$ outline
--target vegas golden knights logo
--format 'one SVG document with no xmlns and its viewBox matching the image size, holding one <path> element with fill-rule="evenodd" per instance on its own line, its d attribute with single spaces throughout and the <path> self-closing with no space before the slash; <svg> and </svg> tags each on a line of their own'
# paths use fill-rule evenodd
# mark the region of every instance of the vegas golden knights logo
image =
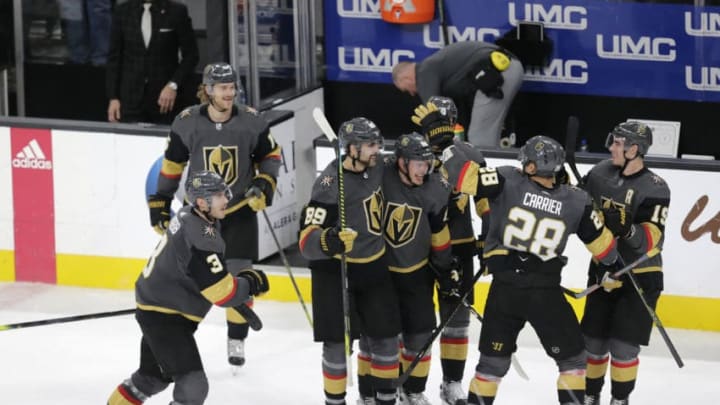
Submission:
<svg viewBox="0 0 720 405">
<path fill-rule="evenodd" d="M 363 201 L 364 208 L 369 232 L 376 235 L 382 235 L 382 223 L 383 217 L 384 197 L 381 190 L 379 188 L 375 192 Z"/>
<path fill-rule="evenodd" d="M 217 145 L 219 146 L 203 147 L 204 165 L 206 170 L 215 172 L 220 175 L 228 186 L 232 185 L 238 178 L 238 151 L 237 146 L 229 146 Z"/>
<path fill-rule="evenodd" d="M 416 234 L 422 213 L 422 209 L 414 206 L 410 206 L 406 203 L 401 204 L 393 203 L 389 203 L 387 207 L 385 226 L 385 237 L 389 244 L 396 248 L 400 247 L 408 243 L 414 239 Z"/>
</svg>

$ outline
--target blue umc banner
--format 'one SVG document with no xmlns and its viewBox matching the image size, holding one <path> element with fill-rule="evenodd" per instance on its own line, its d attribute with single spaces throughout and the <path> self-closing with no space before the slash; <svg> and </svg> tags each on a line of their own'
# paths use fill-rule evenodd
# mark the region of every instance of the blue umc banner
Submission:
<svg viewBox="0 0 720 405">
<path fill-rule="evenodd" d="M 452 0 L 444 2 L 450 42 L 477 40 L 491 42 L 508 31 L 520 21 L 543 22 L 547 36 L 554 41 L 554 50 L 548 67 L 526 70 L 523 91 L 718 102 L 720 98 L 720 7 L 697 7 L 686 5 L 640 3 L 595 0 L 515 1 L 487 0 Z M 443 46 L 441 30 L 437 17 L 432 23 L 424 25 L 404 25 L 385 22 L 380 17 L 380 9 L 387 0 L 325 0 L 325 31 L 327 79 L 338 81 L 391 83 L 391 69 L 396 62 L 404 60 L 420 61 Z"/>
</svg>

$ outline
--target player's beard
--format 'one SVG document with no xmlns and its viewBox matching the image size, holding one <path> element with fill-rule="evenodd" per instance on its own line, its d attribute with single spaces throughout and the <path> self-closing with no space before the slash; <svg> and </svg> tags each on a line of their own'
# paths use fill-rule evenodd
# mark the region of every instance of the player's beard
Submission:
<svg viewBox="0 0 720 405">
<path fill-rule="evenodd" d="M 373 167 L 377 165 L 378 154 L 374 154 L 369 156 L 365 159 L 358 159 L 357 161 L 365 166 L 365 168 L 369 168 Z"/>
<path fill-rule="evenodd" d="M 217 112 L 221 113 L 225 113 L 231 109 L 233 104 L 232 100 L 226 100 L 222 98 L 216 98 L 214 97 L 211 101 L 212 106 Z"/>
</svg>

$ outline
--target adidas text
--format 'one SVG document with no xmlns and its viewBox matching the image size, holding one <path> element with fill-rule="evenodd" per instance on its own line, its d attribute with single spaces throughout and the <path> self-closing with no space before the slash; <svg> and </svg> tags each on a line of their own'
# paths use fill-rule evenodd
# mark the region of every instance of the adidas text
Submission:
<svg viewBox="0 0 720 405">
<path fill-rule="evenodd" d="M 51 161 L 27 158 L 21 159 L 16 158 L 12 160 L 12 166 L 18 168 L 40 169 L 47 170 L 52 170 L 52 163 Z"/>
</svg>

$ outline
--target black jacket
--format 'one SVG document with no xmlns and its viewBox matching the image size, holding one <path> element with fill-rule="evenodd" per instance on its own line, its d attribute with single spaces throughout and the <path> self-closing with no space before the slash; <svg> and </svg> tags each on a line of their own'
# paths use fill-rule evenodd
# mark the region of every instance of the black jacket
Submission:
<svg viewBox="0 0 720 405">
<path fill-rule="evenodd" d="M 152 32 L 149 45 L 146 50 L 140 26 L 144 10 L 142 0 L 130 0 L 117 6 L 113 16 L 109 52 L 106 70 L 106 92 L 109 99 L 119 98 L 123 109 L 140 109 L 145 92 L 156 98 L 164 86 L 170 81 L 175 82 L 182 87 L 192 73 L 199 59 L 197 44 L 188 11 L 185 5 L 172 0 L 154 0 L 151 8 L 152 24 Z M 182 58 L 177 54 L 179 50 Z"/>
</svg>

